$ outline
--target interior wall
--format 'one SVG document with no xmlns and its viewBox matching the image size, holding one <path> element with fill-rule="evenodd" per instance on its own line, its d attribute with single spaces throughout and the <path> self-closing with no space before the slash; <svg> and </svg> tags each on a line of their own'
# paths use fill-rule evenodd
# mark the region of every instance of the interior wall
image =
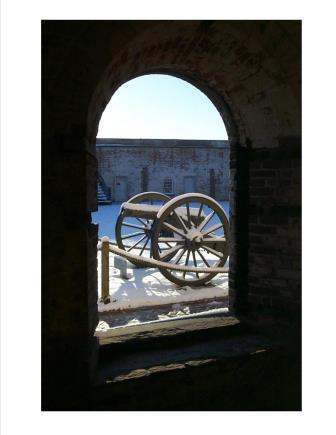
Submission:
<svg viewBox="0 0 336 435">
<path fill-rule="evenodd" d="M 43 21 L 42 26 L 42 120 L 43 274 L 42 280 L 43 362 L 43 402 L 49 408 L 68 401 L 73 409 L 88 394 L 97 346 L 93 335 L 97 320 L 96 255 L 97 227 L 91 223 L 91 212 L 97 209 L 96 188 L 97 162 L 95 154 L 95 140 L 101 114 L 116 89 L 131 78 L 148 73 L 167 73 L 186 79 L 208 95 L 219 111 L 225 123 L 230 142 L 230 203 L 232 242 L 230 265 L 230 301 L 235 314 L 256 321 L 286 319 L 289 324 L 299 317 L 301 292 L 301 266 L 300 262 L 301 240 L 301 111 L 301 22 L 295 21 Z"/>
</svg>

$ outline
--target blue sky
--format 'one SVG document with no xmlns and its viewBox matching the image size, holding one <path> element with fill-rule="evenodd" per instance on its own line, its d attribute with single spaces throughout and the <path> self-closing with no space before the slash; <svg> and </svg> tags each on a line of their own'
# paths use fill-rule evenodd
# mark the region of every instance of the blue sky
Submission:
<svg viewBox="0 0 336 435">
<path fill-rule="evenodd" d="M 208 98 L 194 86 L 183 80 L 167 75 L 151 74 L 131 80 L 120 87 L 112 97 L 103 114 L 100 123 L 97 137 L 104 138 L 165 138 L 188 139 L 228 139 L 224 124 L 216 108 Z"/>
</svg>

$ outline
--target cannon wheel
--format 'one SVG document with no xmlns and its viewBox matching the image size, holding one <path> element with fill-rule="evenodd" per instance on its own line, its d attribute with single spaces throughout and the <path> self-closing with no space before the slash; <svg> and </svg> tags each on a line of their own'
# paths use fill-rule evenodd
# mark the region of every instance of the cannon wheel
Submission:
<svg viewBox="0 0 336 435">
<path fill-rule="evenodd" d="M 115 232 L 116 236 L 116 240 L 119 248 L 144 257 L 151 258 L 152 256 L 152 245 L 151 240 L 153 232 L 153 220 L 126 216 L 122 209 L 117 219 Z M 158 192 L 145 192 L 134 196 L 127 201 L 128 203 L 153 205 L 153 204 L 161 206 L 169 201 L 170 197 Z M 138 267 L 145 267 L 134 260 L 128 260 Z M 134 228 L 134 232 L 129 232 Z"/>
<path fill-rule="evenodd" d="M 203 194 L 191 193 L 181 195 L 171 200 L 162 207 L 157 216 L 152 242 L 154 259 L 173 264 L 190 267 L 222 267 L 226 263 L 229 253 L 229 222 L 223 209 L 215 200 Z M 198 286 L 209 282 L 217 273 L 181 272 L 160 268 L 161 273 L 169 280 L 181 286 L 189 285 Z M 175 245 L 169 250 L 162 251 L 161 247 L 166 241 Z M 162 237 L 163 230 L 170 231 L 172 237 Z M 191 209 L 195 217 L 191 218 Z M 183 215 L 180 210 L 184 210 Z"/>
</svg>

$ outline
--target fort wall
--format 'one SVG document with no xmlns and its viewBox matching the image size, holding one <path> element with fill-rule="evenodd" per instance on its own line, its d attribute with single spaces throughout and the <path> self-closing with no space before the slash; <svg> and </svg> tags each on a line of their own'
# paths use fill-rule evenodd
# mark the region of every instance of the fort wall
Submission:
<svg viewBox="0 0 336 435">
<path fill-rule="evenodd" d="M 98 170 L 111 192 L 111 199 L 117 201 L 125 201 L 129 198 L 143 191 L 156 191 L 172 195 L 177 195 L 189 192 L 196 192 L 209 195 L 218 200 L 229 200 L 229 141 L 209 140 L 142 139 L 97 139 L 96 148 L 98 163 Z"/>
</svg>

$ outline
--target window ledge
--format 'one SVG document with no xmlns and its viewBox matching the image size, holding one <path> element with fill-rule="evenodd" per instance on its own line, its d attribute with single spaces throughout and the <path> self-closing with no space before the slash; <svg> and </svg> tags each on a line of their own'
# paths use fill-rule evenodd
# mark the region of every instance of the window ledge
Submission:
<svg viewBox="0 0 336 435">
<path fill-rule="evenodd" d="M 263 351 L 271 342 L 265 338 L 249 332 L 246 326 L 234 317 L 212 317 L 199 319 L 177 320 L 158 324 L 150 330 L 143 331 L 143 325 L 138 325 L 126 328 L 133 330 L 127 334 L 109 337 L 109 343 L 100 347 L 100 355 L 97 380 L 97 384 L 101 385 L 140 377 L 163 371 L 179 370 L 191 365 L 198 366 L 228 358 L 236 357 L 242 354 Z"/>
<path fill-rule="evenodd" d="M 123 327 L 110 328 L 96 334 L 99 338 L 99 343 L 103 346 L 121 343 L 150 340 L 156 338 L 183 336 L 195 333 L 200 333 L 224 327 L 231 327 L 240 325 L 240 321 L 232 316 L 222 315 L 220 316 L 210 316 L 196 317 L 184 319 L 176 319 L 131 325 Z"/>
<path fill-rule="evenodd" d="M 178 331 L 175 340 L 167 341 L 160 337 L 160 347 L 155 340 L 150 340 L 150 348 L 141 347 L 133 342 L 132 346 L 110 346 L 111 354 L 106 352 L 100 360 L 99 373 L 96 386 L 112 386 L 123 381 L 133 381 L 152 376 L 165 375 L 170 373 L 174 376 L 173 372 L 180 373 L 186 370 L 196 370 L 219 364 L 230 364 L 230 361 L 240 361 L 268 351 L 272 348 L 278 347 L 281 343 L 261 335 L 241 329 L 236 329 L 239 323 L 233 318 L 231 323 L 227 323 L 225 329 L 230 330 L 229 325 L 233 328 L 230 332 L 226 331 L 226 337 L 223 337 L 223 327 L 211 328 L 206 336 L 195 336 L 185 333 L 183 341 Z"/>
</svg>

